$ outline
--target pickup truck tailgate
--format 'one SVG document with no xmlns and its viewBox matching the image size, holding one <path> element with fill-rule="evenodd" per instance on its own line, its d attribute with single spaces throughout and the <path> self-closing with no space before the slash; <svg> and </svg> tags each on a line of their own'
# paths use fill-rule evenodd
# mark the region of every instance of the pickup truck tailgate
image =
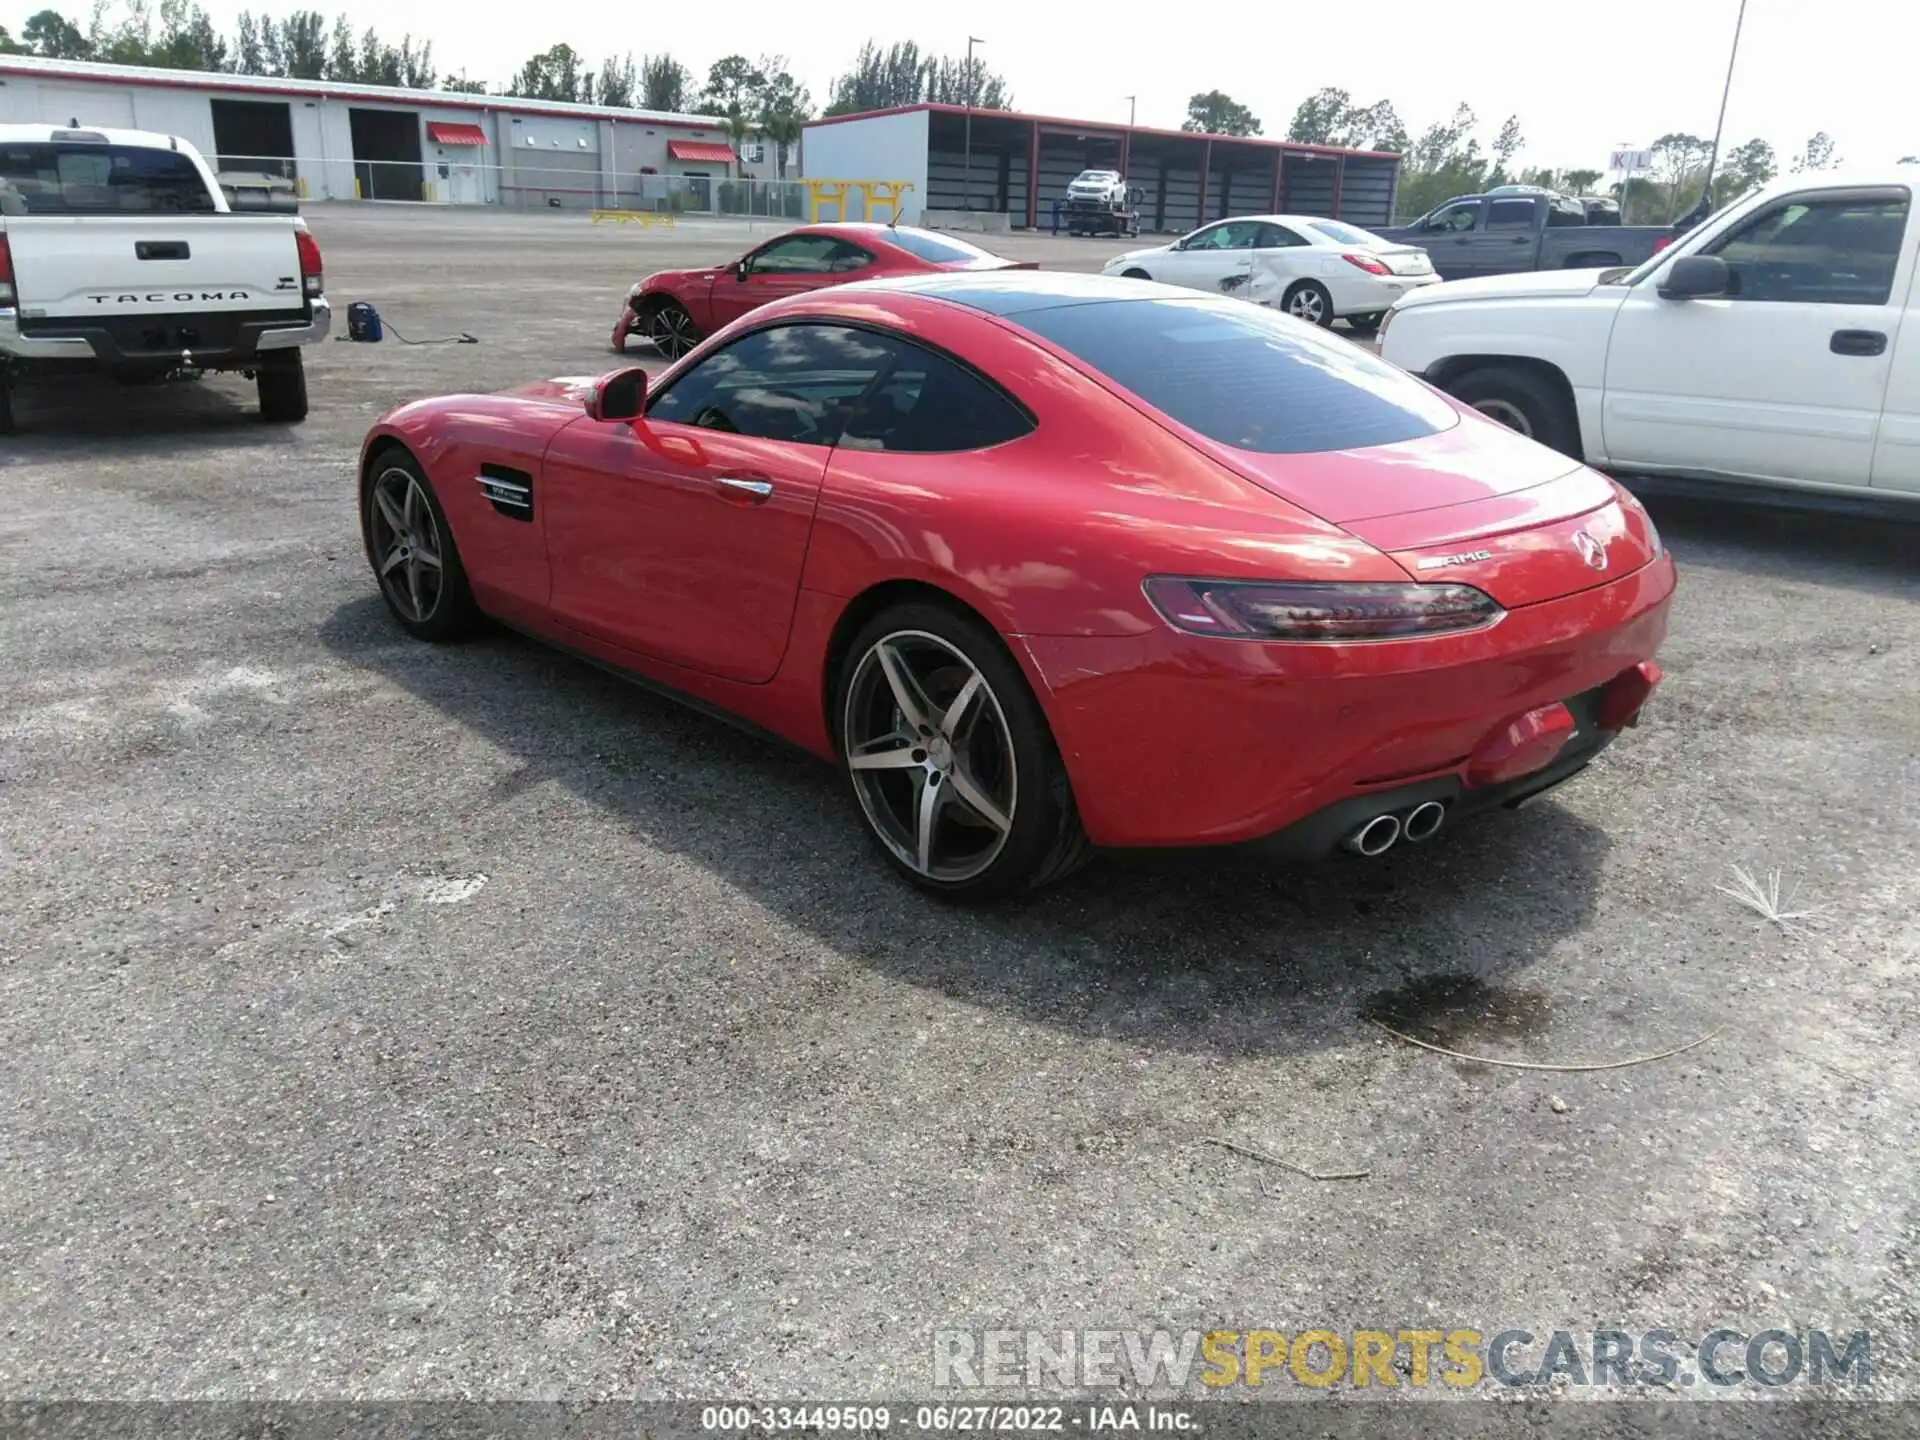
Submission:
<svg viewBox="0 0 1920 1440">
<path fill-rule="evenodd" d="M 5 221 L 22 319 L 67 319 L 245 311 L 299 310 L 304 303 L 294 226 L 287 217 L 230 215 L 180 216 L 152 213 L 120 216 L 8 216 Z"/>
</svg>

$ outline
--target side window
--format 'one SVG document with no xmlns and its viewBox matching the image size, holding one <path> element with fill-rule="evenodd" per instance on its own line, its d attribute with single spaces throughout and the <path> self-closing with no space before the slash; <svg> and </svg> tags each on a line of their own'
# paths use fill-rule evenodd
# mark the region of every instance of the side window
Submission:
<svg viewBox="0 0 1920 1440">
<path fill-rule="evenodd" d="M 859 329 L 816 323 L 798 323 L 752 332 L 696 365 L 650 402 L 647 418 L 781 441 L 828 446 L 835 444 L 848 417 L 895 357 L 894 343 Z"/>
<path fill-rule="evenodd" d="M 1885 304 L 1890 296 L 1911 205 L 1905 194 L 1872 197 L 1788 199 L 1766 209 L 1702 252 L 1723 258 L 1729 268 L 1729 297 L 1745 301 L 1872 305 Z"/>
<path fill-rule="evenodd" d="M 1535 212 L 1535 202 L 1523 199 L 1495 199 L 1488 204 L 1487 226 L 1488 230 L 1520 230 L 1533 228 Z"/>
<path fill-rule="evenodd" d="M 748 257 L 749 273 L 761 274 L 828 273 L 838 252 L 842 247 L 842 242 L 825 235 L 796 235 L 774 240 Z"/>
<path fill-rule="evenodd" d="M 1223 224 L 1218 224 L 1193 233 L 1184 243 L 1184 248 L 1191 250 L 1204 250 L 1224 248 L 1228 238 L 1227 233 L 1228 227 Z"/>
<path fill-rule="evenodd" d="M 1478 202 L 1466 202 L 1446 207 L 1434 214 L 1421 228 L 1426 231 L 1455 232 L 1473 231 L 1476 227 Z"/>
<path fill-rule="evenodd" d="M 1261 224 L 1255 247 L 1263 249 L 1298 247 L 1308 245 L 1308 241 L 1295 232 L 1285 227 L 1272 224 Z"/>
<path fill-rule="evenodd" d="M 857 271 L 872 264 L 874 257 L 864 249 L 845 241 L 837 241 L 827 267 L 831 273 L 842 274 Z"/>
<path fill-rule="evenodd" d="M 1035 428 L 1029 418 L 1014 403 L 960 364 L 933 352 L 902 342 L 894 344 L 897 355 L 893 368 L 845 426 L 840 444 L 845 448 L 910 453 L 958 452 L 984 449 L 1022 436 Z"/>
</svg>

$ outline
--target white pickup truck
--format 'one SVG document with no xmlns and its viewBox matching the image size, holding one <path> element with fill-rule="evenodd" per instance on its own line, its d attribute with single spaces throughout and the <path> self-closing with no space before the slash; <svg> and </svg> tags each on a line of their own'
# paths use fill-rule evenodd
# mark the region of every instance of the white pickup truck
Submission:
<svg viewBox="0 0 1920 1440">
<path fill-rule="evenodd" d="M 1451 282 L 1412 292 L 1395 304 L 1381 333 L 1384 357 L 1539 441 L 1622 476 L 1648 476 L 1694 490 L 1744 487 L 1790 500 L 1847 499 L 1920 503 L 1920 323 L 1913 196 L 1920 169 L 1896 166 L 1870 175 L 1800 174 L 1780 179 L 1740 199 L 1634 269 L 1516 274 Z"/>
<path fill-rule="evenodd" d="M 0 124 L 0 434 L 13 430 L 12 390 L 19 377 L 76 370 L 103 371 L 130 382 L 208 370 L 248 372 L 255 378 L 263 416 L 282 423 L 304 419 L 308 406 L 300 346 L 326 338 L 331 323 L 318 246 L 297 216 L 233 214 L 205 159 L 186 141 L 150 132 Z"/>
</svg>

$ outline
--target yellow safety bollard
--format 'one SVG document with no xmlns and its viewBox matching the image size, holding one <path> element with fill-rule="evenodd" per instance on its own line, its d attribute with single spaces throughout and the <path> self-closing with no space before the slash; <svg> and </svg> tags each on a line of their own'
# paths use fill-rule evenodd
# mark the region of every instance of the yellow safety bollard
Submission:
<svg viewBox="0 0 1920 1440">
<path fill-rule="evenodd" d="M 877 219 L 876 208 L 883 205 L 891 208 L 891 222 L 897 224 L 900 216 L 900 206 L 905 194 L 916 187 L 911 181 L 855 181 L 862 194 L 864 218 L 871 221 Z"/>
</svg>

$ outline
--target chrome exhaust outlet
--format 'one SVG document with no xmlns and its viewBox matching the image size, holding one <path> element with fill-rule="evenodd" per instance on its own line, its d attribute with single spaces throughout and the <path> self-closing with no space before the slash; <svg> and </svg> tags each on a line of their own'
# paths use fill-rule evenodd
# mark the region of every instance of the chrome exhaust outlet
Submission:
<svg viewBox="0 0 1920 1440">
<path fill-rule="evenodd" d="M 1361 824 L 1349 833 L 1342 842 L 1344 848 L 1363 857 L 1372 858 L 1383 854 L 1397 842 L 1401 835 L 1401 821 L 1394 814 L 1381 814 Z"/>
<path fill-rule="evenodd" d="M 1418 805 L 1408 813 L 1402 823 L 1402 837 L 1410 843 L 1421 843 L 1431 838 L 1440 830 L 1446 819 L 1447 809 L 1443 802 L 1429 801 Z"/>
</svg>

